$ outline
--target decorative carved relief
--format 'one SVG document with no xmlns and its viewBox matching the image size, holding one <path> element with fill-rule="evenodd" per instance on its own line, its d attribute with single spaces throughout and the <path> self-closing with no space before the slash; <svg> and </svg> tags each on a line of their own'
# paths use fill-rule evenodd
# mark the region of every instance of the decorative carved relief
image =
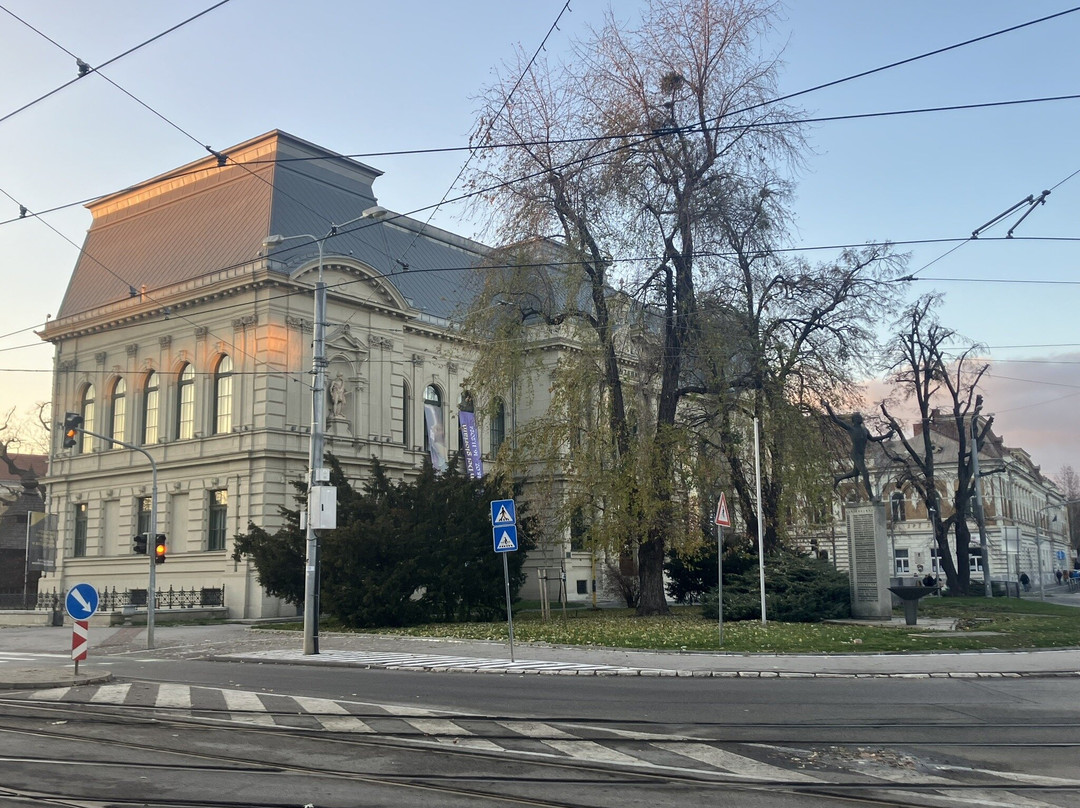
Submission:
<svg viewBox="0 0 1080 808">
<path fill-rule="evenodd" d="M 171 347 L 172 337 L 168 335 L 159 338 L 159 346 L 162 348 L 166 348 Z"/>
<path fill-rule="evenodd" d="M 76 369 L 76 359 L 69 359 L 67 360 L 61 360 L 58 364 L 58 368 L 62 371 L 70 371 Z"/>
<path fill-rule="evenodd" d="M 105 360 L 106 362 L 107 354 L 105 351 L 95 353 L 95 361 L 99 364 L 104 364 Z"/>
<path fill-rule="evenodd" d="M 371 335 L 369 339 L 370 345 L 382 348 L 389 350 L 393 350 L 393 342 L 391 339 L 375 335 Z"/>
<path fill-rule="evenodd" d="M 137 343 L 131 343 L 126 346 L 126 351 L 129 356 L 135 356 L 138 352 L 138 347 L 139 347 Z"/>
<path fill-rule="evenodd" d="M 257 323 L 257 316 L 253 314 L 251 315 L 247 315 L 234 319 L 232 323 L 234 330 L 241 330 L 248 326 L 253 325 Z"/>
<path fill-rule="evenodd" d="M 203 339 L 208 335 L 209 331 L 208 327 L 204 326 L 197 326 L 195 329 L 195 334 L 196 338 Z"/>
</svg>

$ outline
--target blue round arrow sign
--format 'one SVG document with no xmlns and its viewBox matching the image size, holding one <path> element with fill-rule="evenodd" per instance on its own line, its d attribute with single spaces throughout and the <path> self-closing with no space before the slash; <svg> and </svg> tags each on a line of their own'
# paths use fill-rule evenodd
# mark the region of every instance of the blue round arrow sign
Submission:
<svg viewBox="0 0 1080 808">
<path fill-rule="evenodd" d="M 74 620 L 86 620 L 97 611 L 99 599 L 96 589 L 88 583 L 80 583 L 72 586 L 67 595 L 65 603 L 67 612 Z"/>
</svg>

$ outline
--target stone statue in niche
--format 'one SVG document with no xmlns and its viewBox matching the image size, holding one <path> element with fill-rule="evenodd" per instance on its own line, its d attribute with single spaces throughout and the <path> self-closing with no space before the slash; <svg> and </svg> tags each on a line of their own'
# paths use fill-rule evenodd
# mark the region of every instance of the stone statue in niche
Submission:
<svg viewBox="0 0 1080 808">
<path fill-rule="evenodd" d="M 341 373 L 338 373 L 329 386 L 329 394 L 331 411 L 330 414 L 332 418 L 341 419 L 345 418 L 345 410 L 347 393 L 344 379 Z"/>
</svg>

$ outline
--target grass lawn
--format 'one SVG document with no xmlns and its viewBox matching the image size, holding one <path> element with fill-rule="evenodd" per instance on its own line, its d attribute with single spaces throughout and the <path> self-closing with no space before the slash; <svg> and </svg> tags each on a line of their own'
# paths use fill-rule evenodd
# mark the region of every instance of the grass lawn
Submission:
<svg viewBox="0 0 1080 808">
<path fill-rule="evenodd" d="M 867 625 L 769 623 L 763 627 L 759 621 L 725 623 L 722 651 L 749 653 L 858 653 L 1080 647 L 1080 609 L 1030 600 L 971 598 L 925 598 L 919 605 L 919 617 L 956 618 L 958 632 L 930 632 L 919 626 L 886 627 Z M 553 608 L 551 621 L 542 621 L 539 612 L 525 611 L 514 616 L 515 641 L 641 649 L 700 651 L 720 651 L 717 621 L 702 618 L 700 607 L 675 607 L 670 617 L 636 618 L 630 609 L 573 609 L 565 614 Z M 364 629 L 362 633 L 507 641 L 506 621 L 489 623 L 435 624 L 396 629 Z M 326 621 L 323 631 L 343 631 L 342 627 Z"/>
</svg>

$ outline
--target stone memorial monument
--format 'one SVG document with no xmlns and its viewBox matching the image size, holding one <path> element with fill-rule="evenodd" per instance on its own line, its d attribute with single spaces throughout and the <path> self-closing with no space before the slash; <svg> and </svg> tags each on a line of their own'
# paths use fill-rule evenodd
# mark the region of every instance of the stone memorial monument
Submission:
<svg viewBox="0 0 1080 808">
<path fill-rule="evenodd" d="M 838 417 L 826 401 L 821 401 L 832 421 L 845 430 L 851 438 L 851 458 L 854 466 L 849 473 L 834 477 L 834 490 L 843 480 L 852 479 L 860 480 L 869 500 L 860 504 L 860 491 L 857 485 L 855 492 L 856 502 L 847 504 L 846 517 L 849 546 L 851 601 L 852 615 L 857 618 L 889 620 L 892 615 L 892 596 L 889 589 L 892 562 L 889 557 L 885 511 L 879 496 L 874 495 L 866 465 L 865 453 L 868 442 L 882 442 L 892 436 L 893 432 L 877 436 L 871 435 L 859 413 L 854 414 L 849 423 Z"/>
</svg>

